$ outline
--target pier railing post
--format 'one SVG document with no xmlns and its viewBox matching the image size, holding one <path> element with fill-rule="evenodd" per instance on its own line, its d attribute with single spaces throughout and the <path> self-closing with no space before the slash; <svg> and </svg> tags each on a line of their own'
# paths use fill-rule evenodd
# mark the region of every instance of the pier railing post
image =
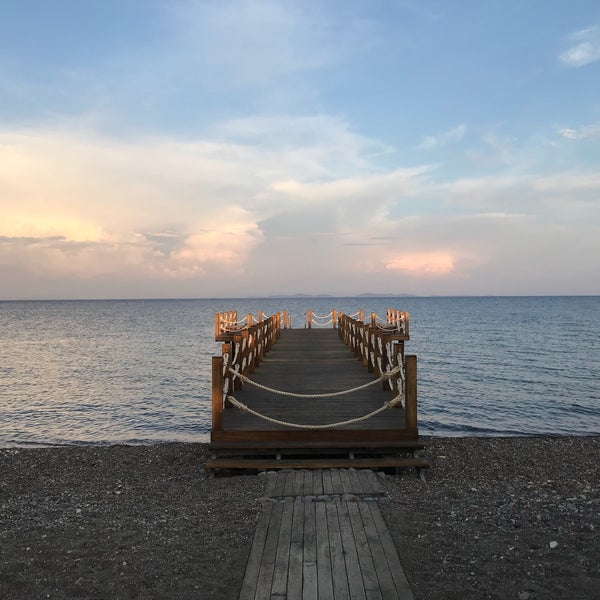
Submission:
<svg viewBox="0 0 600 600">
<path fill-rule="evenodd" d="M 223 357 L 215 356 L 212 359 L 212 431 L 223 431 Z"/>
<path fill-rule="evenodd" d="M 310 330 L 312 327 L 312 311 L 309 309 L 308 308 L 306 315 L 307 326 Z"/>
<path fill-rule="evenodd" d="M 333 309 L 332 312 L 332 323 L 334 330 L 338 325 L 338 314 L 336 309 Z"/>
<path fill-rule="evenodd" d="M 405 422 L 407 431 L 417 435 L 417 357 L 414 355 L 405 355 L 405 397 L 406 403 Z"/>
</svg>

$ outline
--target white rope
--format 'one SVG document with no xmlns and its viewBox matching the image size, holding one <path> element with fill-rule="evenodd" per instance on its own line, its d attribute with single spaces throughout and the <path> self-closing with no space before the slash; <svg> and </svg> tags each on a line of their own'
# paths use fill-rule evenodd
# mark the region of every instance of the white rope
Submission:
<svg viewBox="0 0 600 600">
<path fill-rule="evenodd" d="M 302 394 L 279 390 L 265 386 L 256 382 L 241 374 L 236 372 L 241 381 L 245 382 L 265 391 L 284 396 L 300 398 L 328 398 L 340 396 L 364 389 L 383 381 L 387 380 L 396 375 L 401 373 L 401 367 L 399 366 L 391 370 L 384 372 L 380 377 L 360 386 L 345 390 L 336 392 L 317 394 Z"/>
<path fill-rule="evenodd" d="M 385 410 L 392 408 L 400 404 L 404 407 L 404 402 L 401 396 L 399 395 L 386 402 L 379 408 L 363 416 L 338 422 L 326 424 L 316 425 L 299 424 L 272 418 L 253 410 L 243 403 L 239 401 L 232 396 L 228 396 L 227 399 L 232 404 L 241 410 L 264 420 L 287 427 L 302 429 L 329 429 L 343 426 L 366 420 Z"/>
<path fill-rule="evenodd" d="M 321 319 L 326 319 L 332 316 L 333 315 L 333 311 L 332 311 L 326 315 L 321 316 L 314 313 L 311 313 L 312 318 Z"/>
<path fill-rule="evenodd" d="M 320 322 L 312 321 L 312 323 L 318 327 L 326 327 L 331 324 L 333 323 L 333 319 L 328 320 L 330 321 L 323 323 L 324 322 Z"/>
</svg>

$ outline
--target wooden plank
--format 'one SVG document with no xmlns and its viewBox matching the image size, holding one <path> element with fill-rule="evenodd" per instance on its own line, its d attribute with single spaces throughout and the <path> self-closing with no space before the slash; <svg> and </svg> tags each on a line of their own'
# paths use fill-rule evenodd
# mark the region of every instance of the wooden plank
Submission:
<svg viewBox="0 0 600 600">
<path fill-rule="evenodd" d="M 411 468 L 429 468 L 429 463 L 421 458 L 397 457 L 374 457 L 351 459 L 339 459 L 332 457 L 321 457 L 310 459 L 294 459 L 276 460 L 253 458 L 222 457 L 215 459 L 208 459 L 203 466 L 208 469 L 216 468 L 229 469 L 255 469 L 260 470 L 269 469 L 273 470 L 282 469 L 307 469 L 348 468 L 353 466 L 357 468 L 383 468 L 388 467 Z M 348 479 L 347 488 L 351 487 Z"/>
<path fill-rule="evenodd" d="M 369 507 L 369 503 L 363 502 L 357 504 L 376 573 L 379 588 L 384 599 L 397 599 L 399 598 L 386 556 L 384 550 L 380 541 L 378 532 L 374 523 Z"/>
<path fill-rule="evenodd" d="M 277 478 L 273 494 L 274 497 L 282 497 L 284 494 L 284 490 L 286 482 L 288 475 L 293 472 L 285 470 L 277 473 L 276 476 Z"/>
<path fill-rule="evenodd" d="M 302 440 L 287 440 L 283 439 L 279 441 L 257 440 L 251 440 L 225 441 L 212 441 L 209 446 L 213 449 L 233 449 L 252 450 L 257 449 L 286 450 L 295 449 L 301 451 L 329 449 L 335 449 L 340 447 L 339 442 L 329 439 L 325 439 L 316 443 L 312 441 Z M 426 445 L 423 441 L 409 439 L 405 440 L 400 439 L 398 440 L 356 440 L 354 448 L 361 449 L 377 449 L 390 450 L 407 448 L 424 449 Z"/>
<path fill-rule="evenodd" d="M 256 528 L 240 592 L 239 600 L 254 600 L 255 596 L 259 572 L 263 554 L 273 504 L 267 504 L 262 508 Z"/>
<path fill-rule="evenodd" d="M 311 494 L 316 495 L 314 496 L 319 496 L 323 495 L 323 470 L 313 471 L 313 488 Z"/>
<path fill-rule="evenodd" d="M 352 491 L 349 493 L 357 494 L 361 494 L 363 491 L 363 487 L 359 477 L 358 472 L 354 468 L 350 467 L 348 471 L 348 474 Z"/>
<path fill-rule="evenodd" d="M 372 489 L 375 493 L 384 495 L 385 491 L 380 481 L 377 476 L 373 471 L 369 470 L 364 470 L 363 472 L 369 481 Z"/>
<path fill-rule="evenodd" d="M 333 487 L 331 477 L 331 470 L 325 470 L 322 472 L 323 494 L 325 495 L 329 495 L 333 494 Z"/>
<path fill-rule="evenodd" d="M 302 578 L 303 582 L 303 600 L 315 600 L 318 596 L 318 581 L 317 566 L 316 543 L 315 504 L 311 502 L 304 502 L 304 539 L 303 574 Z"/>
<path fill-rule="evenodd" d="M 283 494 L 286 497 L 293 497 L 296 495 L 295 490 L 295 475 L 294 471 L 290 471 L 286 480 L 286 483 L 284 487 Z"/>
<path fill-rule="evenodd" d="M 317 573 L 318 589 L 318 596 L 319 600 L 334 600 L 332 577 L 332 570 L 330 556 L 330 549 L 329 536 L 326 511 L 324 502 L 316 502 L 315 507 L 316 541 Z"/>
<path fill-rule="evenodd" d="M 326 510 L 329 537 L 332 577 L 332 582 L 335 600 L 350 600 L 350 595 L 348 587 L 348 577 L 346 571 L 339 520 L 338 521 L 337 503 L 333 502 L 324 503 Z"/>
<path fill-rule="evenodd" d="M 307 469 L 304 473 L 304 479 L 302 491 L 302 495 L 311 495 L 313 487 L 313 472 Z"/>
<path fill-rule="evenodd" d="M 282 515 L 283 503 L 272 503 L 271 516 L 269 521 L 268 528 L 258 575 L 255 598 L 257 600 L 261 600 L 270 598 L 273 577 Z"/>
<path fill-rule="evenodd" d="M 304 476 L 304 471 L 300 470 L 297 470 L 293 473 L 295 474 L 294 481 L 294 496 L 303 496 Z"/>
<path fill-rule="evenodd" d="M 284 502 L 283 505 L 280 529 L 276 554 L 273 578 L 270 596 L 272 598 L 286 598 L 287 592 L 291 536 L 292 523 L 293 517 L 293 502 Z"/>
<path fill-rule="evenodd" d="M 374 503 L 368 503 L 372 518 L 374 523 L 389 566 L 390 571 L 394 579 L 395 584 L 399 597 L 403 600 L 413 600 L 414 596 L 401 564 L 397 551 L 392 538 L 379 509 Z"/>
<path fill-rule="evenodd" d="M 346 570 L 350 598 L 354 600 L 366 600 L 366 596 L 358 556 L 357 550 L 348 509 L 349 502 L 336 502 L 340 529 L 340 533 Z"/>
<path fill-rule="evenodd" d="M 293 512 L 290 542 L 289 568 L 287 594 L 287 600 L 301 600 L 302 596 L 303 566 L 304 530 L 304 503 L 298 500 L 293 503 Z"/>
<path fill-rule="evenodd" d="M 380 590 L 375 567 L 360 514 L 357 502 L 348 502 L 348 509 L 359 562 L 365 590 L 365 593 L 368 600 L 382 600 L 382 596 Z"/>
<path fill-rule="evenodd" d="M 276 473 L 272 473 L 268 475 L 267 476 L 267 484 L 265 492 L 265 496 L 268 497 L 273 497 L 278 474 Z"/>
<path fill-rule="evenodd" d="M 333 489 L 333 494 L 343 494 L 343 487 L 340 476 L 340 471 L 337 469 L 329 471 L 331 472 L 332 487 Z"/>
<path fill-rule="evenodd" d="M 352 484 L 350 480 L 349 470 L 343 469 L 339 471 L 343 492 L 345 494 L 352 494 Z"/>
<path fill-rule="evenodd" d="M 296 430 L 270 429 L 251 427 L 244 429 L 232 429 L 211 432 L 211 444 L 244 443 L 270 443 L 274 445 L 281 445 L 283 441 L 295 444 L 299 442 L 306 442 L 320 445 L 329 441 L 329 447 L 339 447 L 343 448 L 358 447 L 362 444 L 368 445 L 375 442 L 385 442 L 393 447 L 395 440 L 416 441 L 419 434 L 401 429 L 388 428 L 362 429 L 353 426 L 346 429 L 339 429 L 322 431 L 316 430 Z"/>
</svg>

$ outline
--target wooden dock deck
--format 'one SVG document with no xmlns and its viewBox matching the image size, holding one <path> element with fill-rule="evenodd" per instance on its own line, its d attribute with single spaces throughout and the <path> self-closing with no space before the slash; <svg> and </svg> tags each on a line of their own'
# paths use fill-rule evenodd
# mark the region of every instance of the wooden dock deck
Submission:
<svg viewBox="0 0 600 600">
<path fill-rule="evenodd" d="M 257 600 L 271 598 L 330 600 L 352 599 L 413 600 L 413 595 L 401 565 L 395 546 L 376 503 L 385 494 L 373 471 L 333 470 L 313 471 L 282 471 L 269 476 L 267 495 L 272 501 L 265 504 L 260 515 L 239 598 L 243 600 Z"/>
<path fill-rule="evenodd" d="M 312 468 L 357 466 L 366 467 L 403 466 L 426 467 L 426 462 L 414 457 L 413 450 L 419 447 L 416 413 L 416 357 L 404 355 L 404 341 L 408 336 L 389 329 L 365 326 L 342 315 L 338 328 L 281 329 L 279 319 L 263 320 L 249 328 L 238 328 L 228 339 L 227 332 L 217 331 L 217 339 L 223 341 L 222 356 L 213 358 L 213 423 L 210 442 L 215 455 L 207 464 L 207 468 Z M 396 377 L 385 378 L 384 372 L 395 368 Z M 284 391 L 285 395 L 265 389 Z M 334 397 L 326 395 L 343 391 Z M 264 456 L 272 455 L 276 462 Z"/>
</svg>

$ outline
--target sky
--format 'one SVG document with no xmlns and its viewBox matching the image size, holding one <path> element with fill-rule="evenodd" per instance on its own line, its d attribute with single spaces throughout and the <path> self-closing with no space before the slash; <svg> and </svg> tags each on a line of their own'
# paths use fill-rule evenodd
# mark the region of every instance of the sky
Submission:
<svg viewBox="0 0 600 600">
<path fill-rule="evenodd" d="M 288 294 L 541 295 L 600 294 L 600 3 L 596 0 L 337 0 L 89 0 L 2 0 L 0 23 L 0 299 L 237 297 Z"/>
</svg>

